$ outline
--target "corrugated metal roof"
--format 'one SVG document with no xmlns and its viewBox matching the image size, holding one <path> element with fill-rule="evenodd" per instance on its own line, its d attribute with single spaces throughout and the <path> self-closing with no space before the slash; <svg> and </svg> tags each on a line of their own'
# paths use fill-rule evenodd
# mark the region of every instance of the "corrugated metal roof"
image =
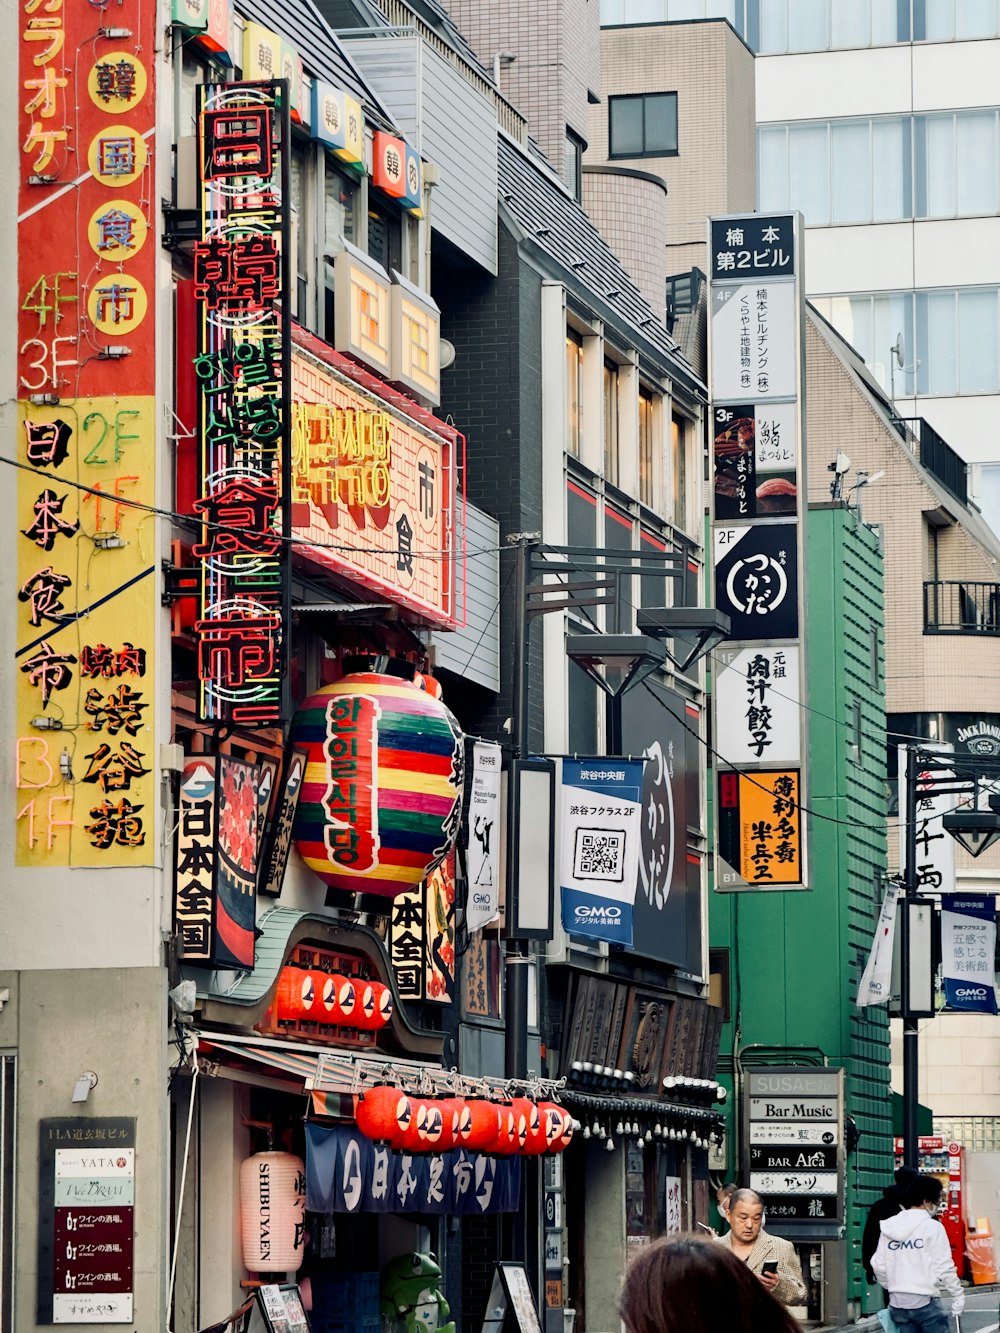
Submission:
<svg viewBox="0 0 1000 1333">
<path fill-rule="evenodd" d="M 685 377 L 702 384 L 632 279 L 586 212 L 550 175 L 550 169 L 537 162 L 502 134 L 499 141 L 499 185 L 501 208 L 528 240 L 560 267 L 568 290 L 576 289 L 592 300 L 605 318 L 629 330 L 676 365 Z"/>
<path fill-rule="evenodd" d="M 308 72 L 351 94 L 368 110 L 391 125 L 392 118 L 347 53 L 313 0 L 238 0 L 236 8 L 244 17 L 282 34 L 295 46 Z"/>
</svg>

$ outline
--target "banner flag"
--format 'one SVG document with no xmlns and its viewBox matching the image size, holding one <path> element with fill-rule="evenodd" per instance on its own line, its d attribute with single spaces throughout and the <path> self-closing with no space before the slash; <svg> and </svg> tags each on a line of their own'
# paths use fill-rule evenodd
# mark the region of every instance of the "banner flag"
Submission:
<svg viewBox="0 0 1000 1333">
<path fill-rule="evenodd" d="M 998 1010 L 994 980 L 994 960 L 996 936 L 995 903 L 993 895 L 959 896 L 943 895 L 941 901 L 941 955 L 945 1001 L 948 1008 L 970 1012 L 997 1014 Z"/>
<path fill-rule="evenodd" d="M 643 760 L 608 758 L 562 761 L 561 849 L 562 923 L 567 933 L 629 946 L 633 941 L 633 908 L 637 887 L 643 769 Z"/>
<path fill-rule="evenodd" d="M 890 881 L 885 894 L 868 960 L 859 985 L 856 1003 L 859 1007 L 887 1002 L 890 994 L 897 903 L 901 889 L 900 883 Z"/>
<path fill-rule="evenodd" d="M 498 918 L 500 909 L 499 884 L 500 863 L 499 856 L 501 827 L 500 823 L 501 751 L 499 744 L 477 741 L 474 746 L 469 807 L 468 884 L 467 927 L 470 933 L 480 929 Z"/>
</svg>

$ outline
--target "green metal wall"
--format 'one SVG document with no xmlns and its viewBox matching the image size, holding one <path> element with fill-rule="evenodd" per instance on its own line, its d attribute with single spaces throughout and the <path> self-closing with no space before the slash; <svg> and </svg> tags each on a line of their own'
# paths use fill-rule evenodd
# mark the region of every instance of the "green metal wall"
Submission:
<svg viewBox="0 0 1000 1333">
<path fill-rule="evenodd" d="M 856 513 L 837 505 L 821 505 L 809 510 L 807 532 L 807 656 L 809 747 L 809 891 L 710 894 L 710 946 L 729 950 L 731 1020 L 723 1030 L 719 1075 L 732 1093 L 728 1106 L 729 1178 L 749 1179 L 745 1163 L 736 1164 L 741 1071 L 765 1064 L 826 1063 L 845 1066 L 846 1106 L 860 1133 L 858 1148 L 847 1157 L 845 1250 L 846 1290 L 830 1294 L 834 1305 L 857 1312 L 881 1308 L 879 1293 L 867 1289 L 860 1261 L 860 1240 L 867 1209 L 893 1177 L 888 1018 L 882 1005 L 859 1011 L 853 1001 L 871 943 L 881 898 L 886 839 L 883 571 L 877 534 L 858 522 Z"/>
</svg>

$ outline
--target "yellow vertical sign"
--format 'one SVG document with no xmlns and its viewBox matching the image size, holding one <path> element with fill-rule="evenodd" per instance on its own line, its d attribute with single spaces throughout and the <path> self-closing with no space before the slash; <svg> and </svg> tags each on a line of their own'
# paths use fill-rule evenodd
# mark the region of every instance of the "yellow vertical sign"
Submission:
<svg viewBox="0 0 1000 1333">
<path fill-rule="evenodd" d="M 19 403 L 17 497 L 17 592 L 15 781 L 16 785 L 16 859 L 19 866 L 144 866 L 155 862 L 154 643 L 158 569 L 153 513 L 155 417 L 153 397 L 82 398 L 45 407 Z"/>
</svg>

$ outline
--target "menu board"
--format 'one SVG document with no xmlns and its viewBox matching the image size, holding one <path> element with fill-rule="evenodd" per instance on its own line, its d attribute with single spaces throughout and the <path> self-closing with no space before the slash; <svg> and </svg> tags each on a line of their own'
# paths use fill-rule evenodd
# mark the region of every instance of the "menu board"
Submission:
<svg viewBox="0 0 1000 1333">
<path fill-rule="evenodd" d="M 257 1289 L 257 1295 L 259 1308 L 264 1320 L 268 1333 L 309 1333 L 309 1323 L 302 1301 L 298 1285 L 293 1283 L 287 1284 L 266 1284 Z"/>
<path fill-rule="evenodd" d="M 37 1323 L 111 1324 L 133 1322 L 133 1286 L 135 1174 L 135 1119 L 124 1117 L 42 1119 L 40 1123 L 39 1172 L 39 1218 Z"/>
<path fill-rule="evenodd" d="M 500 1262 L 496 1265 L 492 1286 L 482 1327 L 482 1333 L 499 1333 L 503 1329 L 508 1311 L 516 1323 L 520 1333 L 541 1333 L 538 1311 L 524 1265 L 517 1263 Z"/>
</svg>

